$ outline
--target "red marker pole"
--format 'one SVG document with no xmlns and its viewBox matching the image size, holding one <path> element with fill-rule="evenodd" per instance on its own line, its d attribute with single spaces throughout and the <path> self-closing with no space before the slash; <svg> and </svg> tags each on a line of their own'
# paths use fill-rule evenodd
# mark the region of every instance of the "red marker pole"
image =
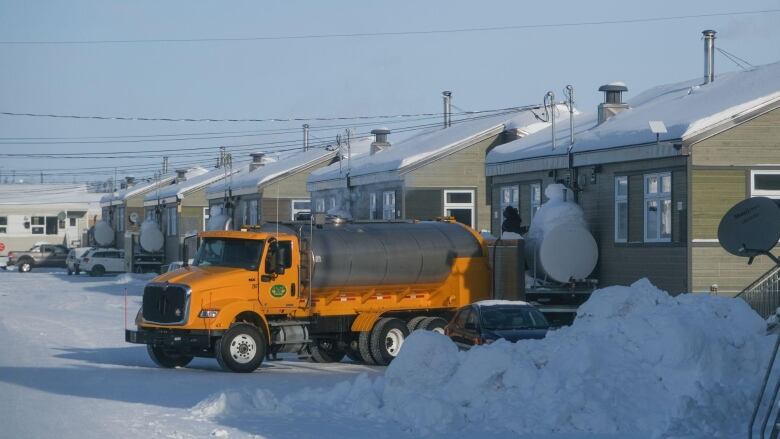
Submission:
<svg viewBox="0 0 780 439">
<path fill-rule="evenodd" d="M 125 288 L 124 291 L 124 325 L 126 331 L 127 329 L 127 288 Z"/>
</svg>

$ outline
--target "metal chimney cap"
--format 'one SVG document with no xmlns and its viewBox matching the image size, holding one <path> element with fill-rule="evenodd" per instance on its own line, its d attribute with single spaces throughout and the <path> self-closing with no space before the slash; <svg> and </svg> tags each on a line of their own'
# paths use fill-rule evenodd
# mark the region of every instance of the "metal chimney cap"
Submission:
<svg viewBox="0 0 780 439">
<path fill-rule="evenodd" d="M 249 154 L 251 158 L 256 159 L 254 160 L 261 159 L 265 156 L 265 152 L 253 152 Z"/>
<path fill-rule="evenodd" d="M 447 96 L 448 97 L 452 96 L 452 92 L 450 91 L 443 91 L 442 94 L 443 96 Z"/>
<path fill-rule="evenodd" d="M 385 127 L 381 127 L 381 128 L 374 129 L 369 133 L 376 135 L 387 135 L 391 133 L 391 130 Z"/>
<path fill-rule="evenodd" d="M 184 176 L 188 171 L 188 169 L 176 169 L 175 172 L 179 175 Z"/>
<path fill-rule="evenodd" d="M 628 91 L 627 87 L 624 83 L 620 82 L 615 82 L 606 84 L 599 87 L 598 91 L 609 92 L 623 92 Z"/>
<path fill-rule="evenodd" d="M 701 33 L 705 36 L 715 36 L 716 33 L 718 33 L 714 30 L 705 30 Z"/>
</svg>

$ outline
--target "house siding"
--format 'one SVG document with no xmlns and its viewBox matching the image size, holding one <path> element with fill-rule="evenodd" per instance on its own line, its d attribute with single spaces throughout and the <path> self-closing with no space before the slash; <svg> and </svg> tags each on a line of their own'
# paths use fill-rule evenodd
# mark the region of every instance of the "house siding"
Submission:
<svg viewBox="0 0 780 439">
<path fill-rule="evenodd" d="M 410 219 L 425 220 L 432 220 L 443 216 L 443 189 L 407 188 L 405 192 L 405 196 L 406 218 Z"/>
<path fill-rule="evenodd" d="M 692 150 L 693 166 L 754 166 L 755 164 L 780 163 L 780 109 L 775 109 L 735 127 L 693 145 Z"/>
</svg>

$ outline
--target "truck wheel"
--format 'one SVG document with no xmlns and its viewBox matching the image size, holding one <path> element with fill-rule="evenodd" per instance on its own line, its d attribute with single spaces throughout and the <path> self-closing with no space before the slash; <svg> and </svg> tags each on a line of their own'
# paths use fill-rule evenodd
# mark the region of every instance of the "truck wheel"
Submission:
<svg viewBox="0 0 780 439">
<path fill-rule="evenodd" d="M 317 363 L 333 363 L 340 362 L 346 354 L 344 351 L 338 349 L 332 341 L 328 340 L 319 340 L 316 344 L 310 346 L 311 360 Z"/>
<path fill-rule="evenodd" d="M 148 354 L 156 365 L 163 368 L 167 368 L 184 367 L 192 361 L 193 356 L 184 355 L 164 350 L 162 347 L 156 347 L 150 344 L 147 347 Z"/>
<path fill-rule="evenodd" d="M 371 353 L 377 364 L 382 365 L 388 365 L 398 354 L 406 338 L 409 334 L 408 328 L 402 320 L 395 318 L 381 318 L 375 325 L 371 332 L 370 345 L 371 349 Z"/>
<path fill-rule="evenodd" d="M 19 261 L 18 266 L 18 271 L 23 273 L 30 272 L 32 268 L 32 262 L 26 259 Z"/>
<path fill-rule="evenodd" d="M 218 362 L 223 370 L 244 373 L 248 373 L 257 369 L 261 364 L 266 355 L 267 345 L 264 335 L 253 325 L 246 323 L 239 323 L 231 326 L 217 342 L 215 346 L 215 355 Z"/>
<path fill-rule="evenodd" d="M 89 273 L 91 277 L 92 276 L 99 277 L 104 275 L 105 273 L 105 268 L 101 265 L 96 265 L 91 269 Z"/>
<path fill-rule="evenodd" d="M 424 320 L 428 318 L 427 316 L 416 316 L 409 320 L 407 324 L 407 328 L 410 333 L 418 329 L 420 325 Z"/>
<path fill-rule="evenodd" d="M 360 332 L 358 343 L 360 357 L 365 364 L 369 365 L 373 365 L 377 364 L 371 354 L 370 343 L 371 333 L 369 330 L 364 332 Z"/>
<path fill-rule="evenodd" d="M 444 335 L 444 328 L 448 323 L 446 320 L 440 317 L 427 317 L 418 327 L 418 329 L 421 329 L 439 333 Z"/>
</svg>

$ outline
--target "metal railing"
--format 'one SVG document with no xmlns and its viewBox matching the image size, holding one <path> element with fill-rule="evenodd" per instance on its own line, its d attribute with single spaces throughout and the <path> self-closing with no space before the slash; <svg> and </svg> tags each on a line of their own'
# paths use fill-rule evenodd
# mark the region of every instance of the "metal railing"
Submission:
<svg viewBox="0 0 780 439">
<path fill-rule="evenodd" d="M 780 306 L 780 266 L 776 266 L 768 271 L 736 296 L 741 298 L 763 318 L 765 319 L 774 314 L 776 309 Z"/>
</svg>

